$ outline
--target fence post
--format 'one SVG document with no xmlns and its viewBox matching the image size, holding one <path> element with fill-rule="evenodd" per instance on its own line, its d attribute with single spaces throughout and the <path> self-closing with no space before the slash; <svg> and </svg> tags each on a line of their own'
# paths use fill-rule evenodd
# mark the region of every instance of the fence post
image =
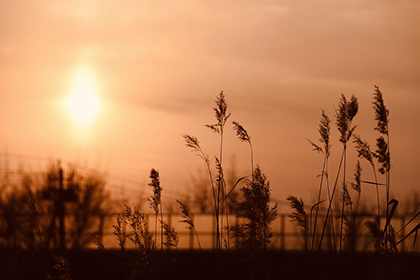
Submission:
<svg viewBox="0 0 420 280">
<path fill-rule="evenodd" d="M 216 237 L 215 229 L 217 226 L 216 219 L 216 215 L 212 215 L 212 228 L 211 232 L 213 241 L 212 244 L 213 244 L 212 247 L 213 250 L 219 246 L 216 246 L 216 242 L 218 242 L 217 238 Z"/>
<path fill-rule="evenodd" d="M 280 241 L 281 239 L 280 245 L 280 249 L 285 250 L 285 214 L 281 214 L 280 219 Z"/>
<path fill-rule="evenodd" d="M 189 246 L 190 250 L 194 250 L 194 235 L 193 230 L 189 230 Z M 194 214 L 191 214 L 191 219 L 194 224 Z"/>
<path fill-rule="evenodd" d="M 402 216 L 400 220 L 401 222 L 402 233 L 401 234 L 402 237 L 405 237 L 405 228 L 403 228 L 405 224 L 405 216 Z M 405 244 L 405 240 L 403 240 L 401 246 L 404 250 Z"/>
</svg>

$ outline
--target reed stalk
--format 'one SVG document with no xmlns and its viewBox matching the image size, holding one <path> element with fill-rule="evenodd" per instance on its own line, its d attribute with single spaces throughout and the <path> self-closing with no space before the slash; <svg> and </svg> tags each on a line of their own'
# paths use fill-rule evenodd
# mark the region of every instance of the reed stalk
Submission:
<svg viewBox="0 0 420 280">
<path fill-rule="evenodd" d="M 152 168 L 150 172 L 150 176 L 148 177 L 152 180 L 149 184 L 153 189 L 153 195 L 149 198 L 148 199 L 150 208 L 155 212 L 155 248 L 157 248 L 157 227 L 159 211 L 161 216 L 161 221 L 163 221 L 162 204 L 161 195 L 162 189 L 160 185 L 160 180 L 158 171 Z M 163 225 L 161 222 L 161 252 L 163 249 Z"/>
<path fill-rule="evenodd" d="M 338 170 L 333 189 L 329 203 L 329 205 L 324 223 L 319 246 L 319 250 L 321 249 L 322 243 L 323 238 L 330 211 L 333 216 L 332 209 L 332 203 L 338 182 L 339 176 L 341 172 L 341 168 L 343 168 L 343 183 L 342 208 L 341 219 L 339 247 L 339 251 L 342 252 L 342 235 L 344 219 L 344 212 L 345 196 L 346 192 L 345 185 L 346 180 L 347 144 L 353 133 L 356 127 L 351 124 L 358 111 L 358 103 L 357 99 L 353 94 L 349 102 L 346 98 L 342 93 L 339 103 L 338 108 L 335 115 L 336 119 L 336 124 L 339 131 L 340 135 L 339 141 L 343 144 L 342 155 L 340 161 Z"/>
<path fill-rule="evenodd" d="M 315 240 L 317 223 L 319 211 L 320 204 L 322 203 L 321 200 L 322 189 L 324 181 L 325 176 L 328 182 L 328 161 L 330 154 L 331 143 L 330 142 L 330 120 L 323 109 L 322 112 L 318 130 L 320 136 L 319 140 L 323 147 L 320 147 L 312 141 L 308 140 L 311 145 L 313 146 L 313 150 L 323 154 L 324 156 L 323 166 L 320 177 L 321 176 L 316 206 L 316 211 L 314 224 L 313 229 L 311 245 L 311 252 L 313 251 Z M 330 200 L 330 195 L 329 190 L 328 183 L 327 181 L 328 194 Z M 311 221 L 312 219 L 312 210 L 311 212 Z M 309 231 L 311 231 L 311 225 Z"/>
<path fill-rule="evenodd" d="M 216 158 L 216 166 L 218 171 L 217 182 L 217 193 L 216 200 L 217 208 L 216 212 L 218 217 L 220 214 L 219 209 L 225 210 L 227 228 L 229 228 L 227 207 L 220 204 L 222 198 L 226 195 L 227 191 L 223 171 L 223 152 L 224 130 L 225 125 L 227 121 L 231 114 L 227 112 L 227 107 L 228 107 L 224 93 L 221 91 L 215 102 L 217 106 L 213 108 L 217 122 L 215 124 L 205 125 L 206 127 L 210 129 L 214 132 L 220 135 L 219 158 Z M 222 221 L 220 225 L 217 225 L 218 238 L 217 245 L 220 250 L 223 236 L 223 213 L 222 215 Z M 228 237 L 229 240 L 229 234 Z"/>
</svg>

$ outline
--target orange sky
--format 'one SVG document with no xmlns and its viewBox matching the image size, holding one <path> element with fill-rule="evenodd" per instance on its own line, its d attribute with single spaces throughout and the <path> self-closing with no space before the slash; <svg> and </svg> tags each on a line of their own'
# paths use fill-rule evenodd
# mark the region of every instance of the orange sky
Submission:
<svg viewBox="0 0 420 280">
<path fill-rule="evenodd" d="M 391 187 L 399 197 L 401 190 L 414 190 L 420 180 L 420 149 L 418 142 L 420 135 L 420 3 L 414 0 L 386 1 L 356 0 L 350 1 L 109 1 L 0 1 L 0 147 L 3 152 L 60 159 L 83 164 L 146 184 L 150 167 L 160 170 L 164 189 L 184 192 L 190 173 L 195 173 L 202 162 L 184 146 L 181 134 L 186 133 L 198 136 L 206 153 L 217 154 L 218 137 L 203 126 L 214 122 L 212 107 L 220 90 L 224 90 L 233 120 L 240 122 L 252 136 L 256 161 L 271 181 L 274 199 L 283 200 L 291 193 L 309 199 L 316 191 L 323 157 L 312 152 L 307 139 L 318 140 L 317 127 L 322 108 L 332 118 L 341 93 L 358 96 L 361 111 L 354 121 L 358 124 L 357 132 L 374 146 L 374 117 L 371 105 L 374 83 L 380 86 L 390 113 L 391 153 L 393 166 Z M 89 126 L 82 127 L 72 120 L 60 102 L 70 94 L 75 76 L 81 64 L 91 70 L 101 102 L 98 118 Z M 235 140 L 234 132 L 228 128 L 226 136 L 225 155 L 226 163 L 236 155 L 238 175 L 248 175 L 248 146 Z M 333 147 L 330 165 L 332 170 L 337 166 L 340 149 L 337 130 L 333 124 L 332 129 Z M 353 171 L 354 161 L 350 156 L 349 173 Z M 365 165 L 366 180 L 372 176 Z"/>
</svg>

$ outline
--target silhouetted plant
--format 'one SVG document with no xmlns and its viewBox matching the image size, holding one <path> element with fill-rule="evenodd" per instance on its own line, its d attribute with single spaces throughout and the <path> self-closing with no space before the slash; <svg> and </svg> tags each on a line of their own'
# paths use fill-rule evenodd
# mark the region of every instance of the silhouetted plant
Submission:
<svg viewBox="0 0 420 280">
<path fill-rule="evenodd" d="M 386 212 L 386 219 L 388 219 L 389 211 L 388 204 L 390 200 L 390 171 L 391 165 L 389 143 L 390 138 L 389 133 L 389 112 L 385 105 L 383 97 L 379 87 L 375 85 L 375 88 L 373 96 L 374 99 L 373 104 L 373 108 L 375 112 L 375 119 L 377 122 L 377 126 L 374 128 L 382 135 L 377 138 L 376 143 L 377 150 L 374 154 L 381 166 L 378 171 L 386 176 L 386 201 L 387 205 Z M 385 231 L 385 238 L 387 238 L 388 232 Z M 386 138 L 385 140 L 384 135 Z"/>
<path fill-rule="evenodd" d="M 165 260 L 162 254 L 156 254 L 156 245 L 154 235 L 149 229 L 149 225 L 146 216 L 136 207 L 132 208 L 126 205 L 124 213 L 118 214 L 116 222 L 113 232 L 117 239 L 121 250 L 125 258 L 124 267 L 124 279 L 160 279 L 165 271 Z M 168 248 L 177 247 L 179 242 L 179 235 L 173 226 L 160 219 L 162 229 L 162 233 L 165 237 L 163 244 Z M 134 246 L 134 251 L 124 249 L 128 238 Z M 105 251 L 104 245 L 97 239 L 97 245 L 101 252 Z M 124 226 L 125 222 L 128 228 L 126 233 Z"/>
<path fill-rule="evenodd" d="M 338 108 L 335 115 L 336 119 L 336 123 L 340 136 L 339 140 L 343 145 L 342 152 L 337 174 L 332 192 L 330 198 L 325 220 L 319 244 L 319 249 L 321 249 L 323 239 L 329 215 L 333 218 L 332 204 L 337 186 L 340 173 L 343 167 L 343 185 L 342 194 L 341 217 L 339 243 L 339 249 L 341 253 L 342 248 L 342 244 L 344 220 L 344 211 L 347 191 L 345 181 L 346 183 L 347 144 L 350 139 L 351 138 L 356 127 L 352 125 L 352 122 L 357 113 L 359 108 L 357 99 L 353 94 L 349 102 L 346 97 L 342 93 L 339 103 Z"/>
<path fill-rule="evenodd" d="M 187 147 L 192 149 L 193 152 L 197 152 L 197 155 L 202 158 L 206 165 L 208 172 L 211 186 L 213 194 L 213 198 L 215 214 L 216 222 L 216 248 L 221 249 L 220 244 L 219 218 L 219 206 L 218 193 L 215 186 L 212 173 L 211 171 L 210 162 L 208 155 L 205 154 L 201 148 L 198 140 L 196 137 L 184 134 L 183 137 Z"/>
<path fill-rule="evenodd" d="M 358 104 L 357 100 L 353 95 L 349 102 L 342 94 L 336 114 L 336 122 L 340 135 L 339 141 L 343 144 L 343 149 L 337 175 L 332 193 L 329 197 L 329 205 L 319 246 L 320 249 L 329 214 L 333 214 L 331 206 L 338 182 L 338 178 L 341 172 L 343 173 L 341 200 L 340 251 L 342 250 L 343 236 L 343 230 L 345 230 L 348 247 L 351 251 L 356 249 L 355 241 L 360 221 L 358 218 L 358 210 L 361 192 L 361 182 L 376 185 L 377 201 L 378 211 L 376 221 L 369 221 L 365 223 L 369 230 L 373 238 L 375 250 L 379 252 L 391 252 L 396 251 L 396 246 L 412 234 L 417 234 L 420 226 L 415 226 L 409 234 L 402 237 L 397 243 L 395 235 L 402 231 L 395 233 L 391 223 L 392 218 L 398 205 L 398 201 L 394 199 L 390 200 L 389 193 L 390 187 L 390 167 L 391 169 L 389 142 L 389 112 L 386 107 L 379 87 L 375 86 L 373 106 L 377 123 L 375 130 L 379 131 L 382 135 L 377 138 L 376 143 L 376 152 L 371 151 L 369 144 L 358 135 L 354 135 L 355 126 L 351 125 L 353 120 L 358 111 Z M 355 181 L 349 184 L 357 196 L 356 200 L 352 200 L 350 192 L 349 185 L 346 180 L 346 166 L 347 144 L 352 136 L 358 157 L 367 160 L 372 167 L 374 174 L 375 182 L 361 181 L 361 167 L 358 160 L 355 171 Z M 386 222 L 383 229 L 380 224 L 380 218 L 381 214 L 379 190 L 380 185 L 386 186 Z M 326 144 L 329 140 L 329 136 L 327 124 L 329 123 L 323 112 L 323 116 L 321 119 L 319 131 L 321 136 L 320 142 Z M 378 171 L 386 176 L 386 184 L 380 184 L 378 182 L 374 158 L 377 159 L 380 165 Z M 328 155 L 330 145 L 327 145 L 322 148 L 313 142 L 309 141 L 314 148 L 314 150 Z M 319 190 L 318 201 L 312 208 L 317 207 L 322 203 L 320 191 Z M 304 202 L 295 200 L 295 208 L 299 209 L 298 202 Z M 321 177 L 321 182 L 324 174 L 328 174 L 323 170 Z M 413 217 L 404 227 L 414 221 Z M 345 211 L 345 207 L 349 207 L 349 211 Z M 316 223 L 315 221 L 314 230 L 315 235 Z M 420 215 L 419 211 L 414 217 Z M 313 236 L 312 247 L 315 239 Z"/>
<path fill-rule="evenodd" d="M 357 197 L 356 202 L 353 202 L 347 188 L 346 187 L 347 193 L 346 197 L 347 201 L 346 204 L 350 206 L 350 213 L 344 215 L 344 229 L 346 232 L 344 239 L 346 240 L 347 248 L 351 251 L 355 251 L 357 248 L 356 240 L 359 232 L 360 223 L 361 219 L 359 219 L 358 212 L 359 205 L 360 201 L 361 191 L 361 175 L 362 169 L 359 161 L 357 161 L 356 167 L 354 173 L 354 181 L 350 183 L 351 188 L 356 192 Z"/>
<path fill-rule="evenodd" d="M 147 220 L 137 207 L 132 208 L 126 205 L 125 206 L 125 212 L 117 216 L 117 223 L 113 227 L 115 232 L 113 232 L 117 239 L 123 255 L 126 259 L 124 266 L 124 279 L 158 279 L 158 277 L 163 271 L 162 260 L 154 256 L 152 252 L 155 252 L 156 246 L 153 234 L 149 229 L 149 225 Z M 134 251 L 126 251 L 124 246 L 128 238 L 134 246 L 135 250 Z M 124 220 L 128 227 L 127 232 L 124 231 L 123 226 Z M 99 242 L 98 243 L 100 249 L 104 250 L 104 246 Z M 174 241 L 169 240 L 170 244 L 174 244 Z"/>
<path fill-rule="evenodd" d="M 126 239 L 126 236 L 124 232 L 123 231 L 123 215 L 119 214 L 118 213 L 116 220 L 116 225 L 113 225 L 113 233 L 116 237 L 117 239 L 121 250 L 124 251 L 124 247 Z M 97 244 L 102 248 L 104 248 L 104 247 L 100 240 L 97 240 Z"/>
<path fill-rule="evenodd" d="M 143 214 L 136 208 L 133 209 L 128 206 L 125 206 L 125 211 L 124 216 L 127 221 L 127 224 L 129 228 L 129 233 L 128 231 L 127 237 L 135 246 L 136 249 L 140 251 L 143 255 L 148 256 L 151 254 L 156 245 L 153 241 L 153 233 L 150 233 L 148 223 Z"/>
<path fill-rule="evenodd" d="M 236 214 L 238 218 L 245 219 L 245 222 L 239 225 L 230 227 L 234 237 L 237 237 L 236 247 L 251 250 L 254 254 L 258 254 L 260 252 L 265 252 L 267 244 L 270 242 L 272 235 L 270 224 L 276 217 L 276 211 L 277 205 L 270 207 L 269 203 L 271 190 L 270 185 L 265 176 L 261 171 L 261 170 L 258 164 L 254 172 L 254 181 L 248 179 L 245 186 L 241 188 L 243 199 L 238 205 L 238 213 Z"/>
<path fill-rule="evenodd" d="M 313 150 L 323 154 L 324 158 L 322 170 L 320 176 L 321 177 L 320 182 L 317 201 L 314 207 L 316 207 L 316 210 L 312 233 L 311 251 L 313 250 L 315 242 L 315 238 L 316 234 L 318 217 L 320 204 L 322 203 L 321 198 L 322 192 L 322 188 L 324 184 L 324 179 L 325 177 L 328 199 L 329 202 L 331 200 L 331 196 L 329 187 L 328 168 L 328 162 L 330 154 L 331 145 L 330 140 L 330 119 L 326 114 L 324 110 L 322 110 L 321 118 L 319 124 L 318 131 L 320 135 L 319 142 L 324 145 L 321 147 L 316 144 L 310 140 L 308 140 L 313 147 Z M 333 219 L 329 219 L 331 220 L 331 227 L 333 239 L 335 244 L 335 239 Z M 312 217 L 312 210 L 311 212 L 311 219 Z M 309 228 L 309 233 L 311 230 Z"/>
<path fill-rule="evenodd" d="M 400 244 L 402 242 L 407 239 L 407 238 L 413 234 L 414 234 L 414 238 L 412 248 L 412 250 L 414 250 L 417 239 L 418 232 L 420 229 L 420 223 L 418 223 L 406 236 L 402 237 L 400 241 L 397 242 L 396 245 Z M 420 211 L 410 219 L 396 234 L 400 233 L 404 229 L 410 224 L 420 215 Z"/>
<path fill-rule="evenodd" d="M 353 95 L 351 98 L 350 102 L 347 101 L 344 95 L 342 95 L 339 105 L 338 111 L 336 113 L 336 123 L 339 131 L 341 135 L 339 140 L 343 143 L 343 154 L 344 158 L 343 177 L 342 203 L 341 219 L 340 234 L 340 253 L 342 249 L 343 232 L 344 214 L 345 205 L 352 205 L 348 200 L 348 192 L 346 186 L 346 167 L 347 159 L 346 161 L 347 151 L 347 144 L 351 137 L 356 127 L 357 126 L 352 126 L 352 120 L 356 115 L 358 111 L 358 103 L 357 98 Z"/>
<path fill-rule="evenodd" d="M 357 161 L 356 166 L 354 173 L 354 182 L 351 183 L 351 186 L 354 191 L 356 191 L 357 195 L 356 210 L 355 212 L 357 213 L 358 207 L 359 207 L 361 191 L 361 179 L 362 169 L 360 163 L 360 161 Z"/>
<path fill-rule="evenodd" d="M 152 180 L 149 184 L 153 189 L 153 194 L 152 196 L 148 198 L 150 208 L 155 212 L 155 246 L 157 249 L 157 244 L 156 240 L 157 236 L 157 226 L 159 211 L 161 215 L 161 221 L 163 221 L 162 201 L 161 196 L 162 189 L 160 185 L 160 180 L 158 171 L 152 168 L 150 172 L 150 176 L 148 177 Z M 161 224 L 161 250 L 163 250 L 163 224 Z"/>
<path fill-rule="evenodd" d="M 219 157 L 215 157 L 217 173 L 216 180 L 214 181 L 212 176 L 209 157 L 202 150 L 196 137 L 184 134 L 183 137 L 187 147 L 191 148 L 195 152 L 205 161 L 208 170 L 212 188 L 213 194 L 216 223 L 216 246 L 219 251 L 222 247 L 223 231 L 223 219 L 221 223 L 220 220 L 221 214 L 226 213 L 226 222 L 228 226 L 228 211 L 224 204 L 227 192 L 223 169 L 223 152 L 224 128 L 227 121 L 231 114 L 227 112 L 227 105 L 224 93 L 222 90 L 216 100 L 216 105 L 213 109 L 215 113 L 216 120 L 215 124 L 206 125 L 206 127 L 211 129 L 214 132 L 220 135 Z"/>
<path fill-rule="evenodd" d="M 75 250 L 83 248 L 92 243 L 96 236 L 101 235 L 106 221 L 106 217 L 112 212 L 112 204 L 110 205 L 111 200 L 109 194 L 105 189 L 106 181 L 105 176 L 98 173 L 92 173 L 86 176 L 81 176 L 76 168 L 71 168 L 67 173 L 66 184 L 68 190 L 74 190 L 75 201 L 68 203 L 67 211 L 71 216 L 72 218 L 68 224 L 69 238 L 69 247 Z"/>
<path fill-rule="evenodd" d="M 112 208 L 112 202 L 105 188 L 105 176 L 97 172 L 83 173 L 71 164 L 60 177 L 61 166 L 57 163 L 49 166 L 48 170 L 40 175 L 29 175 L 22 170 L 20 179 L 16 185 L 10 186 L 10 191 L 5 187 L 0 204 L 0 219 L 5 223 L 6 232 L 0 232 L 0 240 L 10 239 L 7 243 L 16 247 L 28 248 L 29 250 L 54 248 L 69 249 L 83 249 L 93 242 L 96 236 L 101 235 L 108 214 Z M 61 226 L 62 221 L 65 225 Z"/>
<path fill-rule="evenodd" d="M 301 231 L 304 238 L 304 249 L 308 249 L 310 241 L 309 240 L 309 236 L 308 221 L 306 212 L 304 209 L 304 203 L 302 199 L 298 199 L 297 197 L 293 196 L 290 195 L 287 199 L 291 203 L 291 207 L 294 211 L 288 216 L 290 217 L 292 222 L 296 222 L 297 226 L 301 228 Z"/>
<path fill-rule="evenodd" d="M 235 121 L 233 121 L 232 120 L 233 128 L 236 132 L 236 134 L 240 141 L 248 143 L 250 147 L 251 165 L 251 173 L 253 177 L 254 172 L 253 153 L 253 149 L 250 135 L 248 133 L 242 125 Z"/>
<path fill-rule="evenodd" d="M 161 221 L 161 222 L 163 228 L 163 232 L 165 236 L 165 242 L 163 243 L 166 247 L 170 248 L 171 247 L 175 247 L 177 248 L 179 241 L 179 235 L 175 229 L 174 227 L 163 221 Z"/>
<path fill-rule="evenodd" d="M 375 250 L 378 253 L 392 251 L 396 250 L 396 246 L 398 243 L 396 242 L 394 229 L 390 224 L 388 227 L 389 231 L 389 235 L 386 239 L 385 236 L 384 232 L 376 221 L 367 221 L 365 224 L 369 230 L 370 233 L 372 237 Z"/>
<path fill-rule="evenodd" d="M 175 200 L 179 203 L 182 215 L 183 220 L 179 221 L 182 223 L 188 224 L 186 228 L 193 232 L 196 236 L 197 240 L 200 250 L 201 250 L 201 245 L 197 230 L 196 229 L 193 220 L 193 218 L 190 213 L 186 205 L 179 200 Z"/>
<path fill-rule="evenodd" d="M 227 112 L 227 107 L 228 107 L 224 93 L 222 90 L 216 100 L 216 107 L 213 108 L 217 122 L 215 124 L 207 125 L 206 126 L 216 133 L 220 135 L 220 139 L 219 158 L 215 157 L 216 163 L 216 168 L 218 172 L 217 179 L 216 178 L 217 186 L 217 197 L 216 195 L 217 203 L 217 216 L 216 214 L 217 232 L 218 245 L 220 249 L 223 237 L 223 219 L 220 224 L 220 213 L 222 213 L 222 218 L 225 211 L 226 217 L 227 228 L 229 228 L 228 213 L 228 208 L 222 203 L 220 203 L 224 198 L 227 193 L 226 187 L 226 183 L 224 178 L 223 165 L 222 166 L 223 158 L 223 151 L 224 131 L 224 127 L 227 121 L 231 114 Z M 228 236 L 229 239 L 229 233 Z"/>
<path fill-rule="evenodd" d="M 379 224 L 381 214 L 380 211 L 380 204 L 379 187 L 375 165 L 374 160 L 373 160 L 375 155 L 371 150 L 369 144 L 365 141 L 363 141 L 359 135 L 354 135 L 353 143 L 355 143 L 355 147 L 359 158 L 363 158 L 369 162 L 373 170 L 375 181 L 374 183 L 376 187 L 377 199 L 377 209 L 378 207 L 377 220 Z"/>
<path fill-rule="evenodd" d="M 271 190 L 270 185 L 265 176 L 258 165 L 254 169 L 253 180 L 247 179 L 245 186 L 241 188 L 243 200 L 238 203 L 238 210 L 236 214 L 237 218 L 243 221 L 239 224 L 231 227 L 232 236 L 235 241 L 235 247 L 244 250 L 246 254 L 246 261 L 250 263 L 254 271 L 252 277 L 259 279 L 263 279 L 267 277 L 267 273 L 265 265 L 266 251 L 267 246 L 272 236 L 271 223 L 275 220 L 277 213 L 276 214 L 277 205 L 271 207 L 269 203 Z"/>
</svg>

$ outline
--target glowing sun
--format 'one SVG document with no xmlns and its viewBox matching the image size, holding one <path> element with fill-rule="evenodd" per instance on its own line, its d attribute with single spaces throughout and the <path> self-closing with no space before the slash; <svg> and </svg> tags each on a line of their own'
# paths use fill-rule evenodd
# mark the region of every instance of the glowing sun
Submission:
<svg viewBox="0 0 420 280">
<path fill-rule="evenodd" d="M 88 125 L 92 123 L 98 115 L 100 107 L 100 100 L 97 94 L 94 77 L 89 69 L 82 68 L 77 71 L 75 76 L 72 88 L 70 94 L 64 101 L 64 105 L 72 118 L 75 122 L 81 125 Z"/>
</svg>

